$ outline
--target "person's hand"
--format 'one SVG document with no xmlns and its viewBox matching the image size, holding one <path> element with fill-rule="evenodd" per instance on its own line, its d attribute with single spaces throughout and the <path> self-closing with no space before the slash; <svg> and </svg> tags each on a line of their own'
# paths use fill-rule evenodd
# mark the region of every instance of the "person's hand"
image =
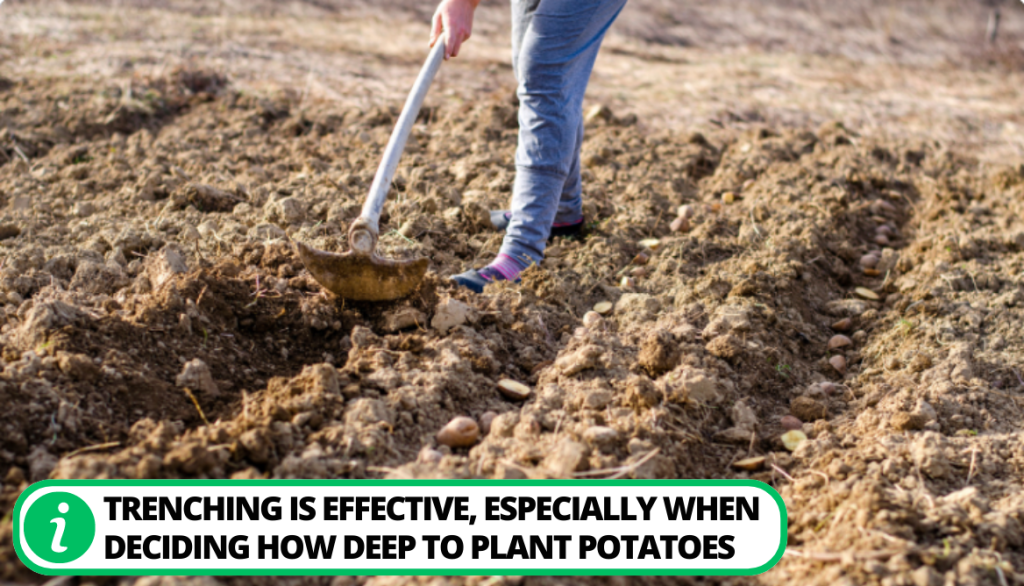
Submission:
<svg viewBox="0 0 1024 586">
<path fill-rule="evenodd" d="M 445 60 L 457 56 L 461 46 L 471 35 L 474 11 L 480 0 L 442 0 L 433 16 L 430 46 L 433 47 L 443 33 L 445 38 Z"/>
</svg>

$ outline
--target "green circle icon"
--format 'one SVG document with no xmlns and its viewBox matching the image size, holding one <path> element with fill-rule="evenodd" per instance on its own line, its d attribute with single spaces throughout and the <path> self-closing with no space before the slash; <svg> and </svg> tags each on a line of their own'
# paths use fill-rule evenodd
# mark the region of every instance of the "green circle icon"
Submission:
<svg viewBox="0 0 1024 586">
<path fill-rule="evenodd" d="M 51 492 L 40 497 L 33 502 L 24 518 L 23 535 L 31 552 L 49 563 L 69 563 L 81 557 L 90 547 L 94 539 L 96 531 L 95 518 L 90 508 L 79 496 L 66 492 Z"/>
</svg>

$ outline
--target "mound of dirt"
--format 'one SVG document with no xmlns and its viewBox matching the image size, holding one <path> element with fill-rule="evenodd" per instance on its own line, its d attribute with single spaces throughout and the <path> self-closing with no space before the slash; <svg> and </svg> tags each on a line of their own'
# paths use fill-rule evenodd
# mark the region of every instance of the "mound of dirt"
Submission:
<svg viewBox="0 0 1024 586">
<path fill-rule="evenodd" d="M 3 304 L 0 434 L 0 510 L 7 514 L 26 484 L 44 478 L 548 478 L 552 477 L 755 478 L 775 485 L 789 505 L 790 555 L 762 583 L 1024 584 L 1024 386 L 1017 359 L 1023 350 L 1024 168 L 986 169 L 932 144 L 866 141 L 836 123 L 817 129 L 693 135 L 640 131 L 630 116 L 591 117 L 584 147 L 587 237 L 555 240 L 544 263 L 525 272 L 522 286 L 497 285 L 478 297 L 449 285 L 445 276 L 487 262 L 501 241 L 488 227 L 486 211 L 507 204 L 514 173 L 515 105 L 504 92 L 472 105 L 427 108 L 415 128 L 382 223 L 381 248 L 390 256 L 427 255 L 433 272 L 415 296 L 394 304 L 361 304 L 332 299 L 304 272 L 288 241 L 295 238 L 325 249 L 344 250 L 347 224 L 356 217 L 397 113 L 388 109 L 361 111 L 234 92 L 209 73 L 181 71 L 89 102 L 85 82 L 23 81 L 1 96 L 7 131 L 0 175 L 0 300 Z M 438 442 L 436 433 L 457 416 L 473 418 L 481 429 L 479 442 L 456 449 Z M 7 517 L 0 538 L 0 578 L 34 579 L 14 558 Z M 509 398 L 496 384 L 504 378 L 526 383 L 533 392 Z M 789 452 L 780 436 L 794 426 L 809 437 Z M 693 212 L 682 232 L 670 227 L 683 203 Z M 614 308 L 602 316 L 583 316 L 605 300 Z M 750 456 L 765 456 L 763 465 L 732 466 Z"/>
</svg>

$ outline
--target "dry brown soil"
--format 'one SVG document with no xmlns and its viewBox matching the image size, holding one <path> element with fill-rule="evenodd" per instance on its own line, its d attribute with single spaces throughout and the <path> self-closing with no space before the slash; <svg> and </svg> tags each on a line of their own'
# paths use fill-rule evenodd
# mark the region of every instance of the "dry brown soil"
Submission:
<svg viewBox="0 0 1024 586">
<path fill-rule="evenodd" d="M 452 287 L 444 277 L 487 261 L 501 241 L 486 225 L 486 210 L 505 205 L 512 184 L 516 126 L 503 10 L 486 6 L 464 57 L 446 65 L 409 142 L 384 219 L 382 247 L 390 256 L 425 255 L 432 262 L 427 281 L 412 298 L 391 304 L 347 303 L 324 294 L 293 255 L 288 237 L 339 251 L 368 187 L 401 99 L 424 53 L 422 4 L 343 5 L 335 2 L 9 2 L 0 7 L 0 339 L 0 581 L 21 584 L 44 581 L 17 562 L 11 543 L 10 508 L 27 484 L 44 478 L 756 478 L 776 486 L 789 507 L 789 549 L 775 570 L 731 584 L 1024 585 L 1024 140 L 1024 7 L 1006 2 L 998 44 L 984 45 L 985 6 L 950 2 L 693 2 L 637 1 L 624 15 L 599 62 L 588 105 L 606 104 L 608 114 L 589 119 L 584 150 L 588 224 L 585 239 L 554 241 L 545 263 L 526 272 L 522 286 L 497 286 L 478 297 Z M 568 584 L 582 579 L 474 578 L 289 578 L 288 584 Z M 495 418 L 473 448 L 449 449 L 436 443 L 435 433 L 456 415 Z M 82 584 L 245 584 L 254 579 L 81 579 Z M 781 443 L 784 416 L 796 416 L 808 439 L 791 453 Z M 530 384 L 530 399 L 510 402 L 495 386 L 504 377 Z M 199 358 L 212 377 L 187 381 L 191 396 L 176 383 L 185 364 Z M 699 583 L 699 579 L 604 578 L 585 583 Z M 695 212 L 685 233 L 669 229 L 682 203 Z M 583 325 L 584 314 L 602 300 L 615 303 L 612 313 Z M 659 241 L 645 265 L 633 260 L 651 237 Z M 764 467 L 744 472 L 734 462 L 764 455 Z M 850 344 L 828 349 L 836 333 Z"/>
</svg>

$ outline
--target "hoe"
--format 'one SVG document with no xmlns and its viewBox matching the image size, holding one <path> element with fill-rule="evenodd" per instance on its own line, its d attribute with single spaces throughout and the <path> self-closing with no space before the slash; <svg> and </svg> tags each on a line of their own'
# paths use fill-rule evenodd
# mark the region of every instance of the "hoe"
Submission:
<svg viewBox="0 0 1024 586">
<path fill-rule="evenodd" d="M 377 255 L 376 250 L 379 234 L 379 219 L 397 166 L 412 127 L 417 117 L 428 89 L 442 62 L 445 48 L 443 40 L 437 40 L 417 78 L 389 140 L 360 216 L 351 224 L 348 235 L 351 250 L 343 254 L 317 250 L 297 241 L 294 243 L 300 258 L 311 275 L 328 290 L 341 298 L 359 301 L 387 301 L 405 297 L 418 288 L 424 277 L 428 264 L 428 258 L 401 260 L 382 258 Z"/>
</svg>

